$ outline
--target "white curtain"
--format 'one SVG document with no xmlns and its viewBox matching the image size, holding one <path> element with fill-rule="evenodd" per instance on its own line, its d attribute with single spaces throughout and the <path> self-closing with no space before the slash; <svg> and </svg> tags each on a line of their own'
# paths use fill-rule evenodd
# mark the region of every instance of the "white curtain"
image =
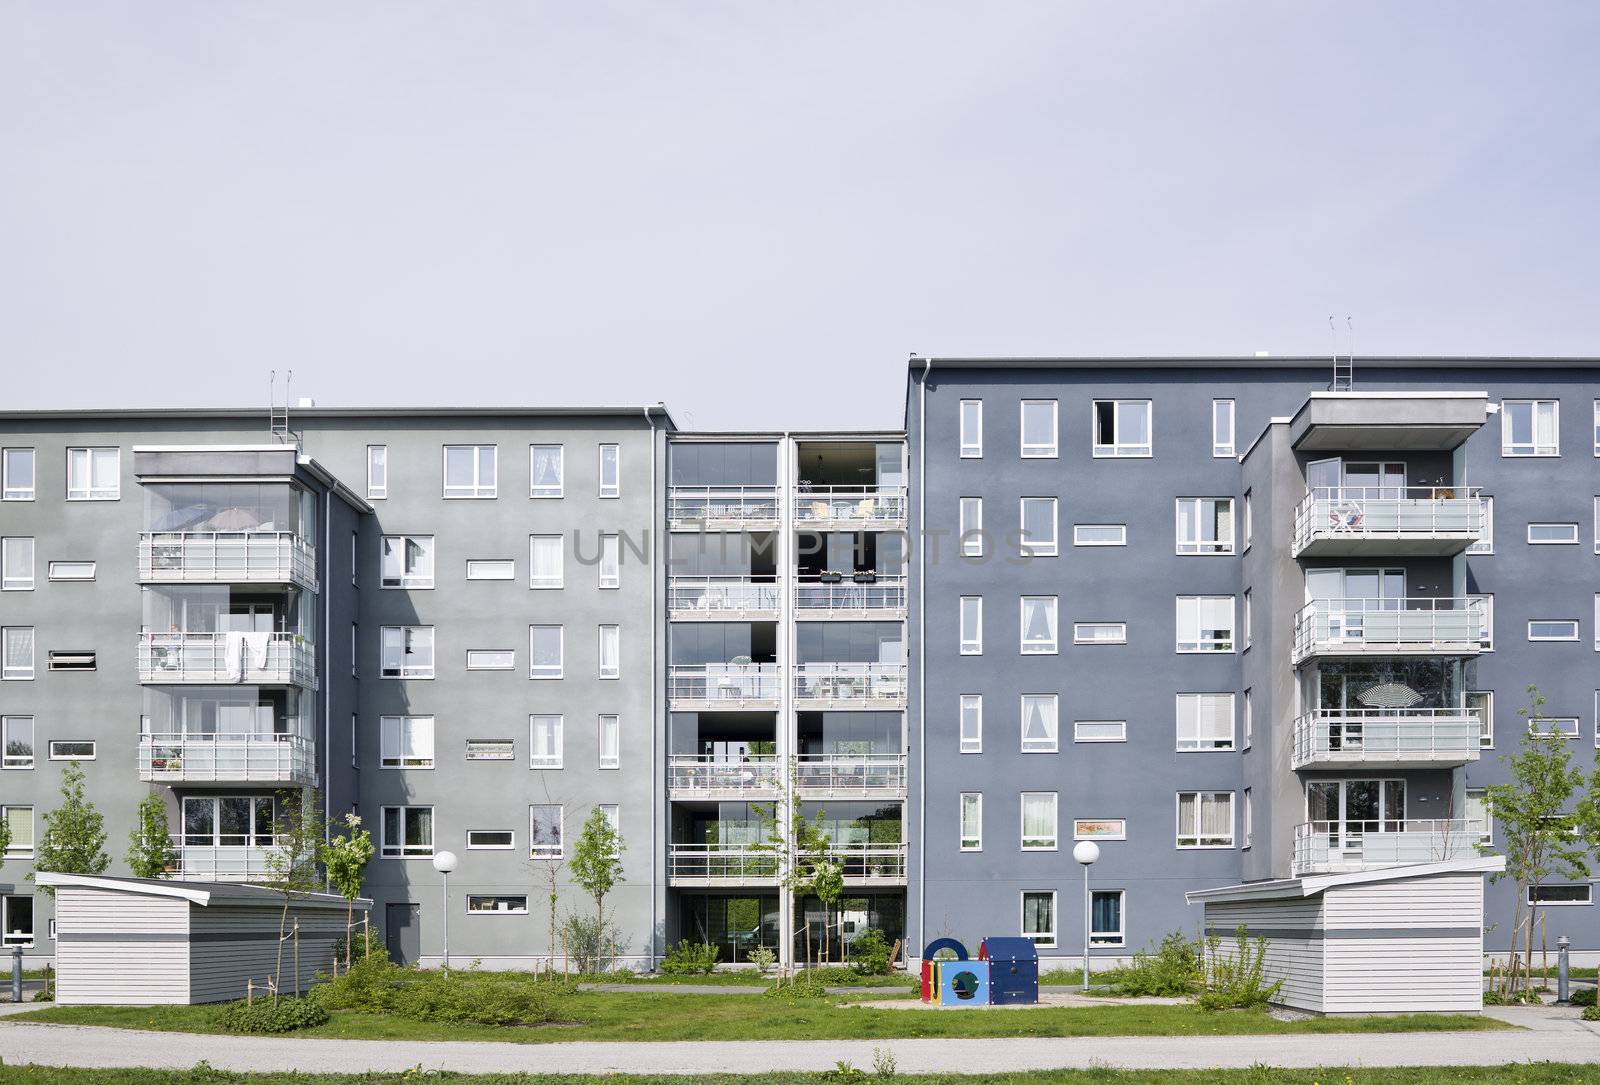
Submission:
<svg viewBox="0 0 1600 1085">
<path fill-rule="evenodd" d="M 34 631 L 32 627 L 15 627 L 5 631 L 5 653 L 4 666 L 7 671 L 22 670 L 32 670 L 34 658 Z"/>
<path fill-rule="evenodd" d="M 561 584 L 563 577 L 563 559 L 562 540 L 560 536 L 534 536 L 532 546 L 532 580 L 538 584 Z"/>
<path fill-rule="evenodd" d="M 1023 835 L 1026 840 L 1038 840 L 1054 838 L 1056 829 L 1056 796 L 1052 794 L 1034 794 L 1023 796 Z"/>
<path fill-rule="evenodd" d="M 1023 618 L 1026 642 L 1030 645 L 1055 645 L 1057 638 L 1057 600 L 1053 597 L 1030 597 L 1023 600 L 1024 614 Z"/>
<path fill-rule="evenodd" d="M 562 485 L 562 446 L 534 446 L 532 463 L 533 485 L 536 492 L 558 492 Z"/>
<path fill-rule="evenodd" d="M 1056 703 L 1054 697 L 1044 696 L 1029 696 L 1024 699 L 1023 746 L 1054 744 L 1056 737 Z"/>
<path fill-rule="evenodd" d="M 1232 832 L 1232 793 L 1208 793 L 1203 795 L 1203 801 L 1201 807 L 1201 820 L 1202 836 L 1209 839 L 1230 839 Z"/>
<path fill-rule="evenodd" d="M 434 756 L 434 718 L 430 716 L 405 718 L 402 722 L 404 745 L 403 749 L 405 760 L 410 761 L 432 761 Z"/>
</svg>

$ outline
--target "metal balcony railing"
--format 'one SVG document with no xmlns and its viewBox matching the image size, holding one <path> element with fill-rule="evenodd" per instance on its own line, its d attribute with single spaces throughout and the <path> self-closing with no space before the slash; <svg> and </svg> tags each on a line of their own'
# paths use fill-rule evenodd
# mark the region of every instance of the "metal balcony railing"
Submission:
<svg viewBox="0 0 1600 1085">
<path fill-rule="evenodd" d="M 904 613 L 907 603 L 907 581 L 905 576 L 873 576 L 869 579 L 841 579 L 834 582 L 806 580 L 795 584 L 794 604 L 797 611 L 808 617 L 830 614 L 852 615 L 874 611 Z"/>
<path fill-rule="evenodd" d="M 780 855 L 775 849 L 752 844 L 672 844 L 668 848 L 668 882 L 679 885 L 729 885 L 770 884 L 777 881 L 781 867 Z M 831 854 L 847 882 L 904 882 L 907 850 L 905 843 L 842 843 L 832 845 Z"/>
<path fill-rule="evenodd" d="M 780 786 L 779 762 L 773 755 L 750 755 L 738 760 L 709 756 L 673 754 L 669 759 L 669 793 L 674 796 L 738 796 L 760 792 L 775 792 Z"/>
<path fill-rule="evenodd" d="M 139 535 L 139 580 L 148 583 L 295 583 L 314 590 L 317 584 L 315 548 L 296 533 L 267 531 L 213 532 L 144 532 Z"/>
<path fill-rule="evenodd" d="M 717 707 L 736 708 L 753 703 L 770 703 L 775 707 L 780 695 L 780 677 L 778 663 L 727 663 L 726 664 L 676 665 L 670 667 L 668 675 L 668 695 L 671 702 L 708 703 Z"/>
<path fill-rule="evenodd" d="M 140 737 L 139 770 L 142 781 L 201 783 L 282 783 L 314 787 L 317 779 L 314 745 L 310 739 L 297 734 L 227 734 L 205 735 L 157 733 Z"/>
<path fill-rule="evenodd" d="M 1483 599 L 1458 597 L 1409 597 L 1401 598 L 1339 598 L 1315 600 L 1296 614 L 1293 653 L 1295 663 L 1318 654 L 1427 654 L 1472 655 L 1480 651 L 1487 635 Z"/>
<path fill-rule="evenodd" d="M 1482 831 L 1465 820 L 1383 820 L 1354 822 L 1308 822 L 1296 826 L 1292 866 L 1293 875 L 1335 873 L 1392 866 L 1438 862 L 1478 857 Z"/>
<path fill-rule="evenodd" d="M 164 633 L 141 631 L 137 646 L 137 663 L 140 682 L 154 684 L 294 684 L 309 689 L 316 689 L 314 649 L 310 642 L 295 633 L 183 632 Z"/>
<path fill-rule="evenodd" d="M 801 491 L 794 500 L 794 517 L 798 523 L 900 523 L 906 519 L 907 493 L 904 487 L 859 486 L 819 486 L 802 484 Z"/>
<path fill-rule="evenodd" d="M 1293 549 L 1296 556 L 1320 543 L 1341 540 L 1412 541 L 1439 540 L 1458 544 L 1459 550 L 1480 539 L 1485 528 L 1484 508 L 1479 487 L 1414 487 L 1378 486 L 1374 487 L 1316 487 L 1309 490 L 1295 511 Z"/>
<path fill-rule="evenodd" d="M 775 522 L 779 519 L 779 501 L 777 488 L 773 486 L 697 486 L 675 485 L 669 489 L 668 520 L 674 525 L 680 526 L 698 523 L 756 523 Z"/>
<path fill-rule="evenodd" d="M 1292 767 L 1296 769 L 1312 765 L 1357 764 L 1376 765 L 1404 763 L 1445 766 L 1461 765 L 1478 759 L 1481 746 L 1481 723 L 1475 710 L 1462 708 L 1360 709 L 1328 709 L 1301 716 L 1295 722 Z"/>
<path fill-rule="evenodd" d="M 832 704 L 880 704 L 891 707 L 905 704 L 907 669 L 905 664 L 869 663 L 807 663 L 796 666 L 793 678 L 793 695 L 796 701 Z"/>
<path fill-rule="evenodd" d="M 719 617 L 753 614 L 776 614 L 779 608 L 780 586 L 774 582 L 759 582 L 743 576 L 671 576 L 669 583 L 668 609 L 674 618 Z"/>
<path fill-rule="evenodd" d="M 171 838 L 178 857 L 178 867 L 174 873 L 176 877 L 203 880 L 247 881 L 264 879 L 270 875 L 267 857 L 273 845 L 219 845 L 190 843 L 180 834 Z"/>
<path fill-rule="evenodd" d="M 891 797 L 904 793 L 906 785 L 906 759 L 904 754 L 828 755 L 801 755 L 796 758 L 794 785 L 803 794 L 824 794 L 832 796 Z"/>
</svg>

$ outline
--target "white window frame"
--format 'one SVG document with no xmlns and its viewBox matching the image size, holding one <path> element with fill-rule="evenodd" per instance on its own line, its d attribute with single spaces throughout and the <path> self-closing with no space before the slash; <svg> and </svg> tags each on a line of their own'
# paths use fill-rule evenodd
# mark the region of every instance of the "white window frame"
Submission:
<svg viewBox="0 0 1600 1085">
<path fill-rule="evenodd" d="M 1092 905 L 1093 897 L 1103 895 L 1115 895 L 1118 899 L 1117 913 L 1120 925 L 1116 932 L 1101 932 L 1093 930 L 1091 920 L 1090 943 L 1091 947 L 1113 948 L 1126 946 L 1127 917 L 1126 912 L 1126 891 L 1122 889 L 1104 889 L 1092 888 L 1091 893 L 1091 916 L 1095 913 Z"/>
<path fill-rule="evenodd" d="M 406 860 L 432 857 L 439 837 L 437 820 L 434 816 L 434 807 L 430 804 L 397 804 L 381 806 L 380 811 L 380 858 Z M 410 812 L 428 810 L 431 835 L 429 843 L 425 845 L 405 845 L 406 825 Z M 399 824 L 400 840 L 391 843 L 388 837 L 388 819 L 387 812 L 391 810 L 400 811 Z"/>
<path fill-rule="evenodd" d="M 1580 539 L 1579 525 L 1575 522 L 1530 522 L 1526 529 L 1526 540 L 1529 545 L 1576 545 Z M 1535 538 L 1536 529 L 1553 529 L 1559 531 L 1563 537 L 1543 538 Z"/>
<path fill-rule="evenodd" d="M 0 628 L 0 680 L 15 681 L 31 681 L 35 679 L 37 668 L 37 643 L 35 626 L 5 626 Z M 27 664 L 13 667 L 10 661 L 10 654 L 7 647 L 13 635 L 26 632 L 29 650 Z"/>
<path fill-rule="evenodd" d="M 1213 398 L 1212 403 L 1212 458 L 1234 458 L 1236 454 L 1236 400 L 1229 398 Z M 1226 441 L 1218 440 L 1219 424 L 1224 415 L 1226 420 Z"/>
<path fill-rule="evenodd" d="M 1236 695 L 1232 692 L 1202 692 L 1180 692 L 1175 695 L 1174 709 L 1175 713 L 1175 749 L 1179 752 L 1232 752 L 1237 746 L 1237 706 Z M 1226 698 L 1227 735 L 1225 739 L 1219 736 L 1205 736 L 1200 725 L 1204 715 L 1202 710 L 1210 698 Z M 1195 727 L 1192 735 L 1186 738 L 1184 732 L 1184 706 L 1187 702 L 1193 704 L 1193 719 Z"/>
<path fill-rule="evenodd" d="M 1176 631 L 1175 650 L 1180 654 L 1235 654 L 1237 650 L 1237 598 L 1231 595 L 1206 596 L 1202 595 L 1186 596 L 1176 596 Z M 1204 622 L 1203 615 L 1207 603 L 1225 599 L 1229 603 L 1229 625 L 1226 638 L 1216 637 L 1205 639 L 1202 634 Z M 1184 613 L 1186 601 L 1193 603 L 1193 624 L 1185 629 Z"/>
<path fill-rule="evenodd" d="M 1528 718 L 1527 725 L 1529 734 L 1557 734 L 1570 739 L 1581 737 L 1581 723 L 1577 717 L 1555 717 L 1541 716 Z M 1541 723 L 1544 728 L 1538 728 Z"/>
<path fill-rule="evenodd" d="M 1126 818 L 1079 818 L 1073 820 L 1073 840 L 1102 840 L 1121 841 L 1127 839 Z M 1113 832 L 1091 832 L 1084 830 L 1083 826 L 1106 825 L 1115 824 L 1118 828 Z"/>
<path fill-rule="evenodd" d="M 979 694 L 960 694 L 958 701 L 958 746 L 960 754 L 981 754 L 983 747 L 983 696 Z M 974 709 L 971 718 L 976 722 L 975 733 L 969 738 L 967 723 L 969 719 L 968 708 Z"/>
<path fill-rule="evenodd" d="M 14 893 L 0 894 L 0 944 L 8 953 L 12 947 L 31 948 L 38 944 L 37 924 L 40 911 L 37 898 L 34 894 Z M 32 925 L 25 939 L 11 933 L 11 921 L 10 911 L 14 900 L 29 900 L 29 912 Z M 52 938 L 54 920 L 51 920 Z"/>
<path fill-rule="evenodd" d="M 1100 743 L 1127 742 L 1127 724 L 1125 720 L 1076 720 L 1074 724 L 1074 743 Z M 1087 726 L 1107 726 L 1112 724 L 1120 729 L 1116 737 L 1104 737 L 1084 734 L 1082 729 Z"/>
<path fill-rule="evenodd" d="M 621 729 L 620 715 L 612 713 L 601 713 L 597 718 L 598 767 L 602 770 L 620 770 Z"/>
<path fill-rule="evenodd" d="M 1233 802 L 1234 793 L 1230 791 L 1199 790 L 1177 792 L 1175 799 L 1175 833 L 1176 847 L 1181 850 L 1229 850 L 1235 848 L 1236 832 L 1236 813 Z M 1226 795 L 1229 809 L 1229 835 L 1226 843 L 1201 843 L 1205 838 L 1199 831 L 1204 824 L 1204 809 L 1207 799 L 1214 801 Z M 1186 795 L 1196 796 L 1196 833 L 1185 836 L 1182 831 L 1181 817 L 1182 799 Z M 1186 844 L 1185 839 L 1195 841 Z"/>
<path fill-rule="evenodd" d="M 1249 649 L 1252 644 L 1252 593 L 1251 589 L 1244 589 L 1241 598 L 1241 636 L 1242 642 L 1241 651 Z"/>
<path fill-rule="evenodd" d="M 398 770 L 432 770 L 436 763 L 436 743 L 435 718 L 430 715 L 380 715 L 380 768 Z M 423 746 L 422 738 L 426 739 L 426 754 L 419 753 L 415 756 L 407 756 L 406 750 L 413 745 L 420 750 Z"/>
<path fill-rule="evenodd" d="M 600 443 L 599 448 L 599 486 L 598 497 L 602 499 L 616 499 L 621 497 L 620 480 L 621 476 L 620 463 L 620 444 L 612 443 Z M 607 452 L 611 452 L 611 471 L 613 478 L 609 484 L 606 480 L 607 470 Z"/>
<path fill-rule="evenodd" d="M 961 596 L 958 605 L 958 635 L 961 655 L 983 655 L 983 596 Z M 975 638 L 970 639 L 966 637 L 967 615 L 970 609 L 975 615 Z"/>
<path fill-rule="evenodd" d="M 1508 399 L 1501 402 L 1501 454 L 1503 458 L 1546 458 L 1559 456 L 1560 436 L 1560 399 Z M 1513 443 L 1510 407 L 1524 405 L 1530 406 L 1531 441 L 1523 444 Z M 1551 405 L 1551 431 L 1555 443 L 1541 445 L 1538 440 L 1540 405 Z"/>
<path fill-rule="evenodd" d="M 1253 738 L 1253 699 L 1251 687 L 1246 687 L 1243 691 L 1239 704 L 1240 718 L 1240 728 L 1242 737 L 1241 749 L 1246 750 L 1252 748 Z"/>
<path fill-rule="evenodd" d="M 958 538 L 961 555 L 965 557 L 983 557 L 985 549 L 985 540 L 982 532 L 983 518 L 983 498 L 967 496 L 958 498 Z"/>
<path fill-rule="evenodd" d="M 404 626 L 395 625 L 380 627 L 380 678 L 388 680 L 429 680 L 434 678 L 436 673 L 437 647 L 434 627 L 430 625 Z M 428 649 L 428 662 L 424 664 L 406 664 L 406 657 L 415 653 L 408 650 L 413 640 L 408 634 L 412 631 L 419 633 L 426 631 L 426 641 Z M 386 673 L 389 669 L 385 664 L 390 633 L 398 633 L 401 661 L 396 673 Z"/>
<path fill-rule="evenodd" d="M 1053 595 L 1019 596 L 1019 652 L 1023 655 L 1055 655 L 1059 653 L 1059 597 Z M 1043 604 L 1047 623 L 1050 628 L 1050 635 L 1047 639 L 1029 640 L 1027 622 L 1029 603 Z"/>
<path fill-rule="evenodd" d="M 565 805 L 554 803 L 538 803 L 529 805 L 529 854 L 531 859 L 540 860 L 564 859 L 566 838 L 565 829 Z M 534 810 L 541 807 L 557 809 L 556 827 L 559 843 L 552 849 L 550 845 L 536 844 L 533 829 Z"/>
<path fill-rule="evenodd" d="M 565 558 L 564 536 L 557 534 L 534 534 L 529 536 L 529 555 L 530 559 L 529 588 L 536 590 L 550 590 L 564 588 Z M 538 549 L 542 545 L 548 548 L 553 540 L 559 559 L 557 567 L 558 571 L 556 578 L 540 577 L 539 570 Z"/>
<path fill-rule="evenodd" d="M 8 536 L 0 539 L 0 591 L 33 591 L 36 585 L 35 562 L 35 538 L 30 536 Z M 10 571 L 14 551 L 27 559 L 19 563 L 25 566 L 25 574 L 13 576 Z"/>
<path fill-rule="evenodd" d="M 1175 500 L 1175 553 L 1184 556 L 1234 556 L 1237 552 L 1237 538 L 1233 497 L 1180 497 Z M 1222 505 L 1227 504 L 1226 519 L 1229 537 L 1226 543 L 1220 540 L 1208 542 L 1199 536 L 1188 540 L 1184 536 L 1184 513 L 1186 505 L 1193 505 L 1193 522 L 1197 531 L 1201 531 L 1204 520 L 1202 515 L 1208 502 L 1212 504 L 1215 513 L 1220 516 Z"/>
<path fill-rule="evenodd" d="M 93 582 L 96 578 L 98 564 L 94 561 L 60 560 L 52 560 L 47 563 L 47 578 L 53 582 Z M 71 575 L 74 571 L 87 569 L 87 575 Z"/>
<path fill-rule="evenodd" d="M 534 499 L 559 499 L 564 497 L 564 483 L 565 449 L 562 443 L 537 443 L 529 445 L 529 467 L 530 471 L 529 496 Z M 557 481 L 553 486 L 547 484 L 541 487 L 535 483 L 536 472 L 535 458 L 538 449 L 556 449 Z"/>
<path fill-rule="evenodd" d="M 1019 499 L 1019 522 L 1022 554 L 1029 557 L 1059 556 L 1059 506 L 1057 497 L 1045 496 L 1024 496 Z M 1028 534 L 1028 518 L 1027 514 L 1030 503 L 1043 503 L 1048 510 L 1049 538 L 1034 540 Z"/>
<path fill-rule="evenodd" d="M 598 587 L 603 590 L 620 589 L 621 545 L 621 535 L 616 533 L 603 533 L 600 537 L 601 549 L 599 567 Z"/>
<path fill-rule="evenodd" d="M 983 848 L 983 796 L 981 792 L 961 792 L 958 801 L 958 850 L 962 852 L 981 852 Z M 974 811 L 975 823 L 975 833 L 968 834 L 967 816 L 969 807 Z"/>
<path fill-rule="evenodd" d="M 966 459 L 983 458 L 983 399 L 962 399 L 958 409 L 958 428 L 959 458 Z M 973 407 L 973 420 L 975 424 L 975 432 L 968 433 L 968 407 Z"/>
<path fill-rule="evenodd" d="M 1241 849 L 1248 849 L 1252 846 L 1253 828 L 1253 809 L 1252 790 L 1249 786 L 1241 790 L 1240 819 L 1240 825 Z"/>
<path fill-rule="evenodd" d="M 1024 853 L 1045 852 L 1053 852 L 1059 850 L 1060 834 L 1059 829 L 1059 793 L 1055 791 L 1024 791 L 1019 793 L 1019 851 Z M 1026 815 L 1029 798 L 1048 797 L 1051 828 L 1048 836 L 1036 836 L 1031 838 L 1035 843 L 1029 844 L 1030 837 L 1026 834 Z"/>
<path fill-rule="evenodd" d="M 379 586 L 381 590 L 417 590 L 434 588 L 436 563 L 435 540 L 434 535 L 387 535 L 380 536 Z M 392 545 L 399 564 L 399 577 L 391 576 L 384 568 L 387 547 Z M 416 572 L 407 573 L 407 562 L 411 544 L 415 544 L 420 556 Z"/>
<path fill-rule="evenodd" d="M 465 761 L 515 761 L 514 739 L 506 738 L 469 738 L 464 740 L 463 757 Z M 494 747 L 495 753 L 491 756 L 487 751 L 489 747 Z M 499 754 L 499 747 L 504 747 L 504 757 Z M 475 755 L 474 746 L 478 751 Z"/>
<path fill-rule="evenodd" d="M 1560 889 L 1582 889 L 1587 899 L 1577 900 L 1557 900 L 1541 899 L 1536 903 L 1539 908 L 1554 907 L 1575 907 L 1593 905 L 1593 882 L 1547 882 L 1536 886 L 1531 884 L 1526 886 L 1526 901 L 1529 906 L 1533 905 L 1536 891 L 1555 888 Z"/>
<path fill-rule="evenodd" d="M 1246 489 L 1241 500 L 1240 529 L 1241 539 L 1241 552 L 1246 551 L 1252 546 L 1253 538 L 1252 489 Z"/>
<path fill-rule="evenodd" d="M 515 834 L 514 829 L 502 830 L 468 830 L 465 835 L 467 850 L 515 850 Z M 474 842 L 474 837 L 490 833 L 499 834 L 504 833 L 510 837 L 510 841 L 504 844 L 494 843 L 480 843 Z"/>
<path fill-rule="evenodd" d="M 1148 399 L 1097 399 L 1092 401 L 1090 425 L 1092 458 L 1153 458 L 1154 429 L 1153 420 L 1153 401 Z M 1120 438 L 1120 432 L 1114 435 L 1113 443 L 1104 445 L 1098 443 L 1097 418 L 1100 403 L 1113 403 L 1113 429 L 1120 431 L 1120 409 L 1123 405 L 1142 404 L 1146 407 L 1146 426 L 1150 442 L 1144 444 L 1123 442 Z"/>
<path fill-rule="evenodd" d="M 1019 930 L 1021 937 L 1029 939 L 1038 949 L 1053 949 L 1058 947 L 1059 911 L 1057 905 L 1057 892 L 1053 890 L 1022 890 L 1019 894 Z M 1050 900 L 1050 909 L 1051 929 L 1046 932 L 1031 933 L 1026 930 L 1027 900 L 1030 896 L 1043 897 L 1047 896 Z"/>
<path fill-rule="evenodd" d="M 1593 400 L 1593 453 L 1596 458 L 1600 458 L 1600 399 Z"/>
<path fill-rule="evenodd" d="M 481 648 L 479 649 L 466 649 L 466 670 L 515 670 L 515 648 Z"/>
<path fill-rule="evenodd" d="M 387 457 L 388 446 L 384 444 L 368 444 L 367 449 L 367 500 L 383 500 L 388 498 L 387 477 L 388 462 Z"/>
<path fill-rule="evenodd" d="M 564 768 L 564 714 L 532 713 L 529 717 L 529 769 L 534 770 L 558 770 Z M 542 721 L 553 721 L 553 726 L 550 733 L 553 737 L 553 753 L 540 754 L 537 729 Z"/>
<path fill-rule="evenodd" d="M 1483 716 L 1480 720 L 1480 749 L 1494 749 L 1494 692 L 1490 690 L 1465 690 L 1464 707 L 1470 709 L 1472 695 L 1481 695 L 1485 702 L 1485 711 Z"/>
<path fill-rule="evenodd" d="M 598 677 L 603 680 L 615 680 L 620 678 L 622 646 L 621 641 L 621 626 L 616 624 L 603 624 L 598 627 Z M 608 649 L 608 638 L 611 643 Z M 608 653 L 611 657 L 608 661 Z"/>
<path fill-rule="evenodd" d="M 35 808 L 32 804 L 0 804 L 0 820 L 8 819 L 12 810 L 26 810 L 29 830 L 28 842 L 25 846 L 18 843 L 14 834 L 4 852 L 0 857 L 6 860 L 31 859 L 35 856 L 38 837 L 38 831 Z"/>
<path fill-rule="evenodd" d="M 51 761 L 92 761 L 97 760 L 97 739 L 52 739 L 47 741 L 47 759 Z M 56 749 L 57 745 L 66 743 L 81 744 L 86 744 L 91 748 L 88 754 L 57 754 Z"/>
<path fill-rule="evenodd" d="M 529 914 L 527 894 L 499 893 L 489 893 L 477 894 L 466 894 L 465 903 L 467 914 L 475 916 L 516 916 Z M 503 901 L 512 901 L 521 900 L 523 905 L 504 908 L 473 908 L 473 901 Z"/>
<path fill-rule="evenodd" d="M 0 499 L 7 501 L 32 501 L 36 499 L 37 485 L 37 449 L 32 447 L 15 446 L 0 449 Z M 19 465 L 23 458 L 22 453 L 26 453 L 29 477 L 25 486 L 20 484 L 21 480 L 15 476 L 20 474 Z"/>
<path fill-rule="evenodd" d="M 1059 458 L 1059 403 L 1056 399 L 1024 398 L 1019 401 L 1019 454 L 1021 459 Z M 1026 415 L 1029 406 L 1046 405 L 1049 409 L 1049 430 L 1050 438 L 1047 444 L 1036 442 L 1030 444 L 1027 439 L 1026 428 Z"/>
<path fill-rule="evenodd" d="M 531 680 L 558 680 L 564 678 L 564 625 L 540 624 L 531 624 L 529 628 L 529 676 Z M 557 631 L 558 660 L 552 671 L 550 664 L 538 664 L 534 644 L 535 629 L 553 629 Z M 546 669 L 540 674 L 541 666 Z"/>
<path fill-rule="evenodd" d="M 1486 652 L 1494 651 L 1495 632 L 1494 609 L 1494 593 L 1479 593 L 1466 596 L 1467 601 L 1477 600 L 1483 603 L 1484 633 L 1480 650 Z"/>
<path fill-rule="evenodd" d="M 1125 622 L 1074 622 L 1073 627 L 1073 644 L 1078 645 L 1102 646 L 1127 644 L 1127 627 Z M 1112 638 L 1103 638 L 1082 635 L 1084 631 L 1094 628 L 1106 628 L 1120 631 L 1120 635 Z"/>
<path fill-rule="evenodd" d="M 1487 789 L 1483 787 L 1465 789 L 1465 798 L 1468 802 L 1475 795 L 1480 799 L 1484 813 L 1484 825 L 1480 837 L 1481 842 L 1488 844 L 1492 843 L 1493 837 L 1493 816 L 1489 806 Z M 1471 817 L 1464 817 L 1470 828 L 1471 822 Z M 1467 814 L 1467 809 L 1464 803 L 1463 815 Z"/>
<path fill-rule="evenodd" d="M 1073 531 L 1073 546 L 1078 547 L 1115 547 L 1127 545 L 1127 528 L 1125 524 L 1075 524 Z M 1097 529 L 1115 529 L 1118 533 L 1117 541 L 1098 541 L 1085 539 L 1084 532 Z"/>
<path fill-rule="evenodd" d="M 1480 502 L 1483 512 L 1481 537 L 1465 550 L 1466 555 L 1492 555 L 1494 551 L 1494 496 L 1480 496 Z"/>
<path fill-rule="evenodd" d="M 37 760 L 37 722 L 33 715 L 9 714 L 0 717 L 0 770 L 30 770 L 35 767 Z M 9 752 L 13 725 L 20 731 L 23 725 L 22 721 L 26 721 L 26 726 L 29 752 L 26 756 L 14 755 Z"/>
<path fill-rule="evenodd" d="M 67 482 L 66 501 L 111 501 L 120 500 L 120 447 L 98 446 L 80 446 L 67 448 Z M 113 478 L 109 486 L 104 485 L 104 479 L 96 480 L 95 463 L 98 457 L 94 454 L 112 452 Z M 74 488 L 73 467 L 75 453 L 82 453 L 88 470 L 87 485 Z"/>
<path fill-rule="evenodd" d="M 441 475 L 443 498 L 449 500 L 479 500 L 496 498 L 498 489 L 498 446 L 494 444 L 447 444 L 442 446 Z M 451 486 L 448 476 L 449 453 L 456 449 L 470 449 L 473 453 L 472 482 Z M 484 482 L 485 452 L 493 466 L 493 482 Z"/>
<path fill-rule="evenodd" d="M 1529 619 L 1527 625 L 1527 634 L 1529 642 L 1577 642 L 1580 638 L 1580 622 L 1576 619 Z M 1535 626 L 1557 627 L 1570 625 L 1571 629 L 1570 635 L 1563 633 L 1552 635 L 1547 629 L 1539 635 L 1535 635 Z"/>
<path fill-rule="evenodd" d="M 1058 753 L 1060 744 L 1060 729 L 1059 694 L 1032 694 L 1024 693 L 1019 695 L 1019 751 L 1025 754 L 1046 753 Z M 1025 733 L 1029 702 L 1036 699 L 1044 700 L 1048 708 L 1047 724 L 1049 733 L 1045 739 L 1035 741 L 1031 747 Z"/>
<path fill-rule="evenodd" d="M 466 559 L 465 579 L 469 581 L 511 581 L 515 579 L 515 560 L 509 559 Z"/>
</svg>

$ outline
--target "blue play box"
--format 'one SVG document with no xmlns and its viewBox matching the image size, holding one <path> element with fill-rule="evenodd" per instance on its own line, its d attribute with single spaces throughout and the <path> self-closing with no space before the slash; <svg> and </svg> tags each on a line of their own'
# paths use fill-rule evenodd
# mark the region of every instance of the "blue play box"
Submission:
<svg viewBox="0 0 1600 1085">
<path fill-rule="evenodd" d="M 938 961 L 939 991 L 939 1004 L 953 1006 L 987 1005 L 990 1000 L 990 965 L 983 961 Z"/>
</svg>

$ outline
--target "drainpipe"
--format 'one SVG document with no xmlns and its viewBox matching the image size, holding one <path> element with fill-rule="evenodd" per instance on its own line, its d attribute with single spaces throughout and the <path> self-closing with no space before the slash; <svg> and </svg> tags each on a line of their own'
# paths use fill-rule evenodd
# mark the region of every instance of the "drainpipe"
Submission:
<svg viewBox="0 0 1600 1085">
<path fill-rule="evenodd" d="M 917 727 L 918 787 L 917 791 L 918 817 L 917 829 L 918 869 L 918 886 L 917 945 L 925 944 L 926 898 L 926 706 L 926 502 L 925 498 L 926 456 L 926 390 L 934 359 L 924 358 L 923 377 L 919 389 L 918 456 L 918 536 L 916 543 L 918 554 L 918 714 Z"/>
<path fill-rule="evenodd" d="M 331 578 L 324 573 L 331 563 L 331 489 L 325 489 L 323 496 L 323 546 L 322 555 L 323 575 L 319 575 L 319 588 L 322 594 L 323 612 L 322 646 L 321 650 L 322 662 L 324 711 L 320 737 L 323 766 L 321 779 L 324 810 L 322 815 L 325 843 L 331 841 L 331 762 L 330 758 L 331 736 L 331 676 L 328 661 L 331 656 Z"/>
<path fill-rule="evenodd" d="M 657 743 L 665 738 L 665 728 L 656 734 L 658 705 L 657 694 L 658 676 L 657 671 L 657 579 L 661 566 L 656 549 L 665 543 L 659 531 L 655 531 L 657 503 L 657 463 L 656 430 L 649 407 L 645 406 L 642 411 L 650 431 L 650 521 L 653 537 L 650 543 L 651 560 L 650 583 L 650 657 L 651 661 L 650 716 L 652 731 L 650 747 L 650 924 L 647 954 L 649 971 L 656 968 L 657 948 L 656 935 L 658 916 L 657 912 L 658 792 Z"/>
</svg>

